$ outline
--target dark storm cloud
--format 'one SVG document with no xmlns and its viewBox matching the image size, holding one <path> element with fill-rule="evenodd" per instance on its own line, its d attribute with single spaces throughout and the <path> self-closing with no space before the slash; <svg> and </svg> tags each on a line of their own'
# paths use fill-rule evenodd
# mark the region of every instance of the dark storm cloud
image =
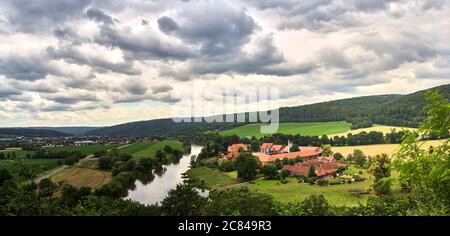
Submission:
<svg viewBox="0 0 450 236">
<path fill-rule="evenodd" d="M 399 1 L 397 0 L 366 0 L 362 1 L 358 0 L 355 0 L 353 4 L 357 10 L 366 11 L 374 11 L 386 9 L 388 7 L 389 3 Z"/>
<path fill-rule="evenodd" d="M 283 56 L 273 44 L 273 38 L 269 36 L 265 36 L 254 41 L 255 50 L 251 54 L 243 51 L 233 54 L 225 54 L 220 56 L 210 57 L 203 57 L 198 59 L 192 60 L 188 68 L 184 70 L 178 71 L 171 68 L 161 69 L 161 75 L 168 76 L 172 76 L 177 79 L 182 80 L 187 80 L 191 78 L 184 76 L 189 75 L 220 74 L 225 73 L 257 74 L 268 75 L 287 76 L 297 74 L 302 74 L 310 72 L 317 67 L 313 64 L 308 63 L 300 65 L 284 65 L 285 59 Z"/>
<path fill-rule="evenodd" d="M 142 95 L 146 93 L 147 91 L 147 87 L 139 81 L 133 82 L 129 81 L 123 86 L 125 87 L 127 92 L 134 95 Z"/>
<path fill-rule="evenodd" d="M 162 93 L 171 91 L 172 89 L 173 91 L 173 87 L 169 85 L 163 85 L 159 86 L 155 86 L 151 88 L 151 89 L 154 95 L 155 94 Z"/>
<path fill-rule="evenodd" d="M 364 13 L 377 12 L 387 9 L 390 3 L 394 2 L 398 2 L 398 0 L 351 0 L 342 2 L 334 0 L 317 0 L 295 1 L 277 1 L 273 0 L 261 1 L 256 0 L 249 3 L 260 9 L 266 10 L 269 9 L 275 14 L 283 18 L 279 26 L 280 29 L 306 29 L 310 31 L 326 32 L 360 25 L 359 19 L 349 16 L 349 13 L 356 13 L 360 12 Z"/>
<path fill-rule="evenodd" d="M 63 59 L 69 63 L 73 63 L 81 65 L 88 65 L 96 69 L 96 71 L 101 73 L 109 71 L 129 75 L 137 75 L 141 73 L 141 72 L 133 67 L 133 61 L 128 61 L 120 63 L 114 63 L 107 61 L 104 57 L 96 56 L 92 57 L 84 55 L 78 50 L 72 46 L 63 46 L 57 49 L 51 47 L 47 48 L 47 53 L 51 58 L 56 59 Z"/>
<path fill-rule="evenodd" d="M 57 69 L 51 67 L 45 57 L 40 58 L 31 55 L 27 57 L 18 57 L 10 55 L 10 56 L 4 58 L 0 58 L 0 73 L 9 78 L 20 80 L 26 80 L 30 81 L 37 80 L 44 78 L 49 74 L 61 74 Z"/>
<path fill-rule="evenodd" d="M 26 91 L 38 92 L 43 93 L 54 93 L 58 92 L 58 88 L 54 85 L 45 82 L 41 80 L 35 81 L 22 81 L 14 80 L 10 82 L 11 86 L 19 90 Z"/>
<path fill-rule="evenodd" d="M 184 60 L 195 55 L 188 47 L 182 45 L 174 45 L 159 39 L 150 32 L 146 32 L 140 35 L 137 35 L 128 28 L 123 29 L 119 29 L 107 26 L 103 26 L 101 29 L 100 35 L 95 39 L 97 43 L 109 46 L 118 47 L 126 52 L 128 59 L 171 59 Z"/>
<path fill-rule="evenodd" d="M 161 31 L 171 35 L 174 35 L 189 44 L 199 44 L 201 47 L 201 53 L 205 55 L 215 55 L 229 53 L 233 53 L 240 50 L 241 46 L 248 42 L 251 35 L 257 30 L 258 26 L 251 16 L 242 8 L 231 7 L 230 5 L 222 4 L 216 5 L 217 4 L 202 4 L 198 5 L 198 11 L 190 11 L 188 7 L 184 11 L 180 11 L 175 19 L 165 16 L 158 19 L 158 24 Z"/>
<path fill-rule="evenodd" d="M 112 17 L 106 14 L 102 11 L 98 9 L 92 8 L 90 8 L 86 13 L 87 17 L 90 19 L 107 24 L 114 24 L 114 21 Z"/>
<path fill-rule="evenodd" d="M 5 88 L 2 86 L 0 86 L 0 100 L 10 97 L 10 96 L 19 95 L 21 94 L 21 91 L 17 90 L 13 88 Z"/>
<path fill-rule="evenodd" d="M 64 23 L 67 20 L 81 17 L 85 8 L 91 4 L 92 0 L 23 0 L 19 1 L 15 0 L 4 0 L 3 4 L 5 4 L 8 10 L 7 13 L 8 20 L 10 24 L 18 27 L 22 31 L 32 32 L 45 30 L 49 27 Z"/>
<path fill-rule="evenodd" d="M 165 16 L 163 16 L 157 20 L 158 25 L 160 30 L 165 33 L 169 33 L 178 30 L 179 28 L 177 24 L 172 18 Z"/>
</svg>

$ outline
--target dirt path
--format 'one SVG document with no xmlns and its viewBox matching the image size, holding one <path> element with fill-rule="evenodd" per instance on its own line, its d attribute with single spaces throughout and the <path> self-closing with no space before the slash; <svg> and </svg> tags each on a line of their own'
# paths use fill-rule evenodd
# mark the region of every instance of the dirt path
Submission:
<svg viewBox="0 0 450 236">
<path fill-rule="evenodd" d="M 65 169 L 69 167 L 68 165 L 63 165 L 48 171 L 36 178 L 34 180 L 35 183 L 38 183 L 44 179 L 49 178 L 54 175 Z"/>
<path fill-rule="evenodd" d="M 35 178 L 33 182 L 38 183 L 44 179 L 49 178 L 67 168 L 68 167 L 70 167 L 67 165 L 62 165 L 51 170 L 47 171 L 41 175 Z M 76 164 L 74 165 L 78 165 L 81 162 L 90 158 L 94 156 L 94 155 L 90 154 L 92 155 L 87 155 L 87 156 L 79 160 L 80 161 Z M 123 146 L 118 147 L 118 149 L 126 147 L 132 144 L 128 144 Z M 109 148 L 108 151 L 110 150 Z"/>
</svg>

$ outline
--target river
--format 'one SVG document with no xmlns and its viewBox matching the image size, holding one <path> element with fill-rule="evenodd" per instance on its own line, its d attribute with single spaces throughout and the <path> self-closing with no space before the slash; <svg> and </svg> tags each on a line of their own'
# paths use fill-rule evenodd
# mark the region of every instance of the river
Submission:
<svg viewBox="0 0 450 236">
<path fill-rule="evenodd" d="M 186 172 L 190 167 L 191 156 L 195 155 L 196 157 L 200 152 L 203 146 L 193 145 L 191 147 L 191 153 L 183 156 L 178 163 L 165 166 L 166 170 L 161 176 L 155 175 L 155 177 L 149 184 L 144 184 L 138 180 L 135 183 L 135 189 L 128 191 L 128 195 L 125 199 L 130 199 L 145 204 L 154 204 L 162 201 L 167 195 L 170 190 L 175 188 L 177 184 L 183 183 L 182 173 Z M 207 195 L 207 192 L 203 192 L 199 189 L 199 193 L 204 196 Z"/>
</svg>

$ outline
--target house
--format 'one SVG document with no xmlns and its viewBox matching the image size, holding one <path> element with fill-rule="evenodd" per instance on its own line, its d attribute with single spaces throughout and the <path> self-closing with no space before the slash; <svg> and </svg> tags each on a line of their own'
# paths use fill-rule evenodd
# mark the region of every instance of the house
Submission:
<svg viewBox="0 0 450 236">
<path fill-rule="evenodd" d="M 313 166 L 315 170 L 315 174 L 319 177 L 323 177 L 327 176 L 332 175 L 336 172 L 341 165 L 333 158 L 333 159 L 329 158 L 325 159 L 326 158 L 322 158 L 320 159 L 313 159 L 302 162 L 296 163 L 296 164 L 292 166 L 288 165 L 283 166 L 282 170 L 287 170 L 293 175 L 301 175 L 307 177 L 309 173 L 311 166 Z"/>
<path fill-rule="evenodd" d="M 278 145 L 271 143 L 263 143 L 260 147 L 260 152 L 267 154 L 271 154 L 288 153 L 289 151 L 289 146 L 282 145 Z"/>
<path fill-rule="evenodd" d="M 272 144 L 272 146 L 268 149 L 264 146 L 265 149 L 261 149 L 261 152 L 253 153 L 253 155 L 259 158 L 262 163 L 269 163 L 273 162 L 277 159 L 283 160 L 284 158 L 293 159 L 299 157 L 304 160 L 308 160 L 317 159 L 322 156 L 322 149 L 319 147 L 299 147 L 299 151 L 290 152 L 288 146 L 283 146 L 281 149 L 277 146 Z M 260 146 L 262 148 L 264 144 Z M 273 148 L 274 145 L 277 148 Z M 270 152 L 266 152 L 267 149 Z"/>
<path fill-rule="evenodd" d="M 273 143 L 263 143 L 260 147 L 260 152 L 267 154 L 273 153 L 271 151 L 271 149 L 273 145 Z"/>
<path fill-rule="evenodd" d="M 232 159 L 236 158 L 239 154 L 239 150 L 248 151 L 248 147 L 247 145 L 242 143 L 237 143 L 239 144 L 233 144 L 227 147 L 227 153 L 219 153 L 219 157 L 223 158 Z"/>
<path fill-rule="evenodd" d="M 233 144 L 227 148 L 228 152 L 231 153 L 238 153 L 241 148 L 244 151 L 248 151 L 248 149 L 247 145 L 243 144 L 244 143 L 241 143 L 237 144 Z"/>
<path fill-rule="evenodd" d="M 307 160 L 311 159 L 315 159 L 321 156 L 322 154 L 322 149 L 319 147 L 299 146 L 299 156 L 303 158 L 301 159 Z"/>
</svg>

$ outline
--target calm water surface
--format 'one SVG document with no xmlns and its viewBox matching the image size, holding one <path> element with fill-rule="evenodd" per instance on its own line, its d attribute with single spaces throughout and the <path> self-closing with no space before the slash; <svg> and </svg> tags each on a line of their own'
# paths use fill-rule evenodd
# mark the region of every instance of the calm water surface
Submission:
<svg viewBox="0 0 450 236">
<path fill-rule="evenodd" d="M 128 191 L 128 195 L 126 199 L 131 199 L 139 202 L 145 204 L 154 204 L 159 202 L 163 200 L 167 195 L 170 190 L 175 188 L 177 184 L 183 183 L 182 174 L 187 171 L 190 167 L 191 156 L 195 155 L 196 157 L 200 152 L 203 147 L 196 145 L 191 145 L 191 154 L 185 155 L 181 158 L 179 163 L 165 166 L 166 170 L 161 176 L 156 175 L 152 182 L 144 185 L 141 181 L 138 180 L 135 182 L 136 188 Z M 203 196 L 207 196 L 208 192 L 199 190 L 199 193 Z"/>
</svg>

